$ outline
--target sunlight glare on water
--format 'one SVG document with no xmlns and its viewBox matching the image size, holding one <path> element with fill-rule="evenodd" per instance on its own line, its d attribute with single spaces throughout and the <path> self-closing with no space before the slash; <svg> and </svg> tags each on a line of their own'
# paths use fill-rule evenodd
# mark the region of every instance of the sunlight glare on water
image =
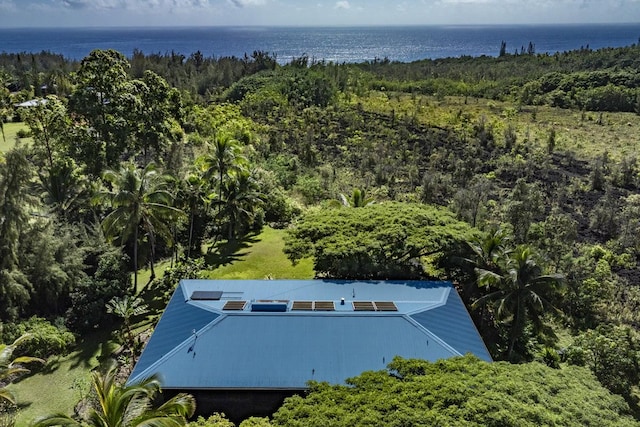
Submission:
<svg viewBox="0 0 640 427">
<path fill-rule="evenodd" d="M 422 59 L 465 56 L 498 55 L 501 41 L 506 41 L 508 54 L 526 47 L 532 41 L 537 53 L 565 51 L 588 47 L 593 48 L 625 46 L 637 43 L 640 35 L 640 24 L 608 24 L 604 25 L 493 26 L 426 26 L 404 27 L 343 27 L 326 28 L 286 27 L 201 27 L 179 28 L 134 28 L 0 29 L 0 52 L 12 53 L 49 51 L 73 59 L 81 59 L 94 49 L 115 49 L 130 57 L 136 49 L 146 54 L 164 54 L 173 52 L 185 55 L 200 51 L 206 56 L 232 56 L 241 57 L 256 50 L 261 50 L 277 55 L 278 62 L 283 63 L 306 54 L 310 59 L 338 62 L 360 62 L 386 58 L 394 61 L 409 62 Z"/>
</svg>

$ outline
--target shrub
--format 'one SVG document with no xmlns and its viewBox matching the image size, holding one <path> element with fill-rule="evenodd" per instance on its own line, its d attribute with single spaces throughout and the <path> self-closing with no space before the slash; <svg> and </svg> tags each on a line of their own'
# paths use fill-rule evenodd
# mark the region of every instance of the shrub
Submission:
<svg viewBox="0 0 640 427">
<path fill-rule="evenodd" d="M 270 224 L 273 228 L 284 228 L 296 217 L 301 214 L 301 209 L 295 202 L 295 201 L 288 197 L 284 191 L 277 187 L 275 187 L 265 196 L 264 215 L 264 220 Z"/>
<path fill-rule="evenodd" d="M 272 425 L 269 420 L 268 418 L 258 417 L 251 417 L 242 421 L 239 427 L 271 427 Z"/>
<path fill-rule="evenodd" d="M 514 365 L 504 362 L 489 363 L 480 361 L 470 356 L 432 362 L 394 358 L 387 371 L 367 372 L 348 380 L 346 386 L 312 382 L 307 397 L 295 396 L 287 399 L 282 407 L 274 414 L 271 423 L 276 426 L 401 426 L 532 426 L 547 425 L 580 427 L 587 425 L 610 426 L 634 426 L 638 424 L 629 414 L 629 407 L 620 396 L 613 395 L 601 386 L 588 369 L 570 366 L 560 369 L 552 369 L 540 363 L 531 363 Z"/>
<path fill-rule="evenodd" d="M 224 413 L 214 413 L 214 414 L 205 419 L 204 417 L 200 416 L 194 421 L 188 423 L 188 427 L 234 427 L 234 424 L 226 418 Z"/>
<path fill-rule="evenodd" d="M 25 129 L 19 129 L 16 134 L 18 138 L 27 138 L 31 136 L 31 132 L 29 130 Z"/>
<path fill-rule="evenodd" d="M 588 330 L 577 337 L 574 345 L 570 350 L 575 353 L 583 353 L 586 366 L 591 369 L 602 385 L 614 393 L 628 397 L 632 395 L 632 390 L 640 380 L 640 338 L 635 330 L 626 326 L 599 325 L 595 330 Z M 576 358 L 570 362 L 577 363 L 582 363 L 581 358 Z"/>
<path fill-rule="evenodd" d="M 304 203 L 308 205 L 313 205 L 328 197 L 327 191 L 322 186 L 321 182 L 317 177 L 305 175 L 299 177 L 297 182 L 293 190 L 302 197 Z"/>
<path fill-rule="evenodd" d="M 73 330 L 79 332 L 88 330 L 104 324 L 110 317 L 106 310 L 106 303 L 115 297 L 123 297 L 130 289 L 130 275 L 127 268 L 127 258 L 118 250 L 113 250 L 103 254 L 99 260 L 97 270 L 93 277 L 83 280 L 71 294 L 71 306 L 66 315 L 66 324 Z"/>
<path fill-rule="evenodd" d="M 63 327 L 53 325 L 48 320 L 34 316 L 26 321 L 19 324 L 9 333 L 5 333 L 3 339 L 7 342 L 11 342 L 23 334 L 28 334 L 30 338 L 22 342 L 13 350 L 13 357 L 30 356 L 44 359 L 54 355 L 65 355 L 72 349 L 76 341 L 74 335 Z"/>
</svg>

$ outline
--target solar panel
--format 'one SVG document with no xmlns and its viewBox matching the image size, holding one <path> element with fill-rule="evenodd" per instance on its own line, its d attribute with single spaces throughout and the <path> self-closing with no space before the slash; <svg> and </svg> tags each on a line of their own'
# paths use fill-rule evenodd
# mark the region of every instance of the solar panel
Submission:
<svg viewBox="0 0 640 427">
<path fill-rule="evenodd" d="M 352 302 L 354 309 L 354 311 L 376 311 L 376 309 L 372 301 L 354 301 Z"/>
<path fill-rule="evenodd" d="M 253 302 L 251 306 L 251 311 L 256 312 L 286 312 L 288 304 L 287 302 L 277 301 L 273 301 L 269 300 L 267 301 L 257 302 Z"/>
<path fill-rule="evenodd" d="M 224 306 L 222 310 L 234 310 L 239 311 L 244 310 L 245 307 L 247 302 L 243 301 L 234 300 L 232 301 L 227 301 Z"/>
<path fill-rule="evenodd" d="M 335 310 L 334 303 L 333 301 L 315 301 L 314 306 L 315 311 L 333 311 Z"/>
<path fill-rule="evenodd" d="M 375 301 L 374 304 L 377 310 L 380 311 L 398 311 L 397 307 L 394 302 L 388 301 Z"/>
<path fill-rule="evenodd" d="M 294 301 L 292 305 L 291 310 L 308 311 L 312 311 L 313 309 L 313 301 Z"/>
<path fill-rule="evenodd" d="M 222 296 L 223 292 L 221 291 L 194 291 L 191 295 L 191 300 L 220 300 Z"/>
</svg>

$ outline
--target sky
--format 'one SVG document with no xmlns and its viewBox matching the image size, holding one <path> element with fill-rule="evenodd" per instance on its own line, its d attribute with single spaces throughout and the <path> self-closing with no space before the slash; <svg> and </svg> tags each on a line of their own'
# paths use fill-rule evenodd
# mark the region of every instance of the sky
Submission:
<svg viewBox="0 0 640 427">
<path fill-rule="evenodd" d="M 161 26 L 314 26 L 409 25 L 535 24 L 548 23 L 591 23 L 640 22 L 640 0 L 0 0 L 0 28 L 22 27 Z"/>
</svg>

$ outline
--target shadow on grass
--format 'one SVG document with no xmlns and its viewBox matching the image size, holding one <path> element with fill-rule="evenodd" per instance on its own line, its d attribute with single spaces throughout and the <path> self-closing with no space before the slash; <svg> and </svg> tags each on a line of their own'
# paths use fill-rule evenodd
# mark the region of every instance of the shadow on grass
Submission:
<svg viewBox="0 0 640 427">
<path fill-rule="evenodd" d="M 78 341 L 75 349 L 67 355 L 49 357 L 45 364 L 39 366 L 34 362 L 28 367 L 30 371 L 11 381 L 16 384 L 36 375 L 41 375 L 45 376 L 53 374 L 60 369 L 62 365 L 69 361 L 70 365 L 69 369 L 77 369 L 79 368 L 91 370 L 96 366 L 91 360 L 95 358 L 101 367 L 110 359 L 114 350 L 118 345 L 111 339 L 112 331 L 109 327 L 86 334 L 79 342 Z"/>
<path fill-rule="evenodd" d="M 92 369 L 91 359 L 95 357 L 102 366 L 106 361 L 110 359 L 114 349 L 118 346 L 112 339 L 112 328 L 104 328 L 85 335 L 78 345 L 78 350 L 70 355 L 71 369 L 79 368 Z"/>
<path fill-rule="evenodd" d="M 170 289 L 166 289 L 162 279 L 160 278 L 153 281 L 150 286 L 145 287 L 138 295 L 146 305 L 146 309 L 144 315 L 136 316 L 132 319 L 132 329 L 137 330 L 146 325 L 150 326 L 155 324 L 159 315 L 164 311 L 169 300 L 173 292 L 173 287 Z"/>
<path fill-rule="evenodd" d="M 218 267 L 227 265 L 242 260 L 242 258 L 249 254 L 249 251 L 241 252 L 258 242 L 257 235 L 253 234 L 244 237 L 244 238 L 236 240 L 222 241 L 210 247 L 205 256 L 205 261 L 206 265 L 214 269 Z"/>
<path fill-rule="evenodd" d="M 18 412 L 23 411 L 27 409 L 32 406 L 33 403 L 34 402 L 21 400 L 17 404 L 17 410 Z"/>
</svg>

